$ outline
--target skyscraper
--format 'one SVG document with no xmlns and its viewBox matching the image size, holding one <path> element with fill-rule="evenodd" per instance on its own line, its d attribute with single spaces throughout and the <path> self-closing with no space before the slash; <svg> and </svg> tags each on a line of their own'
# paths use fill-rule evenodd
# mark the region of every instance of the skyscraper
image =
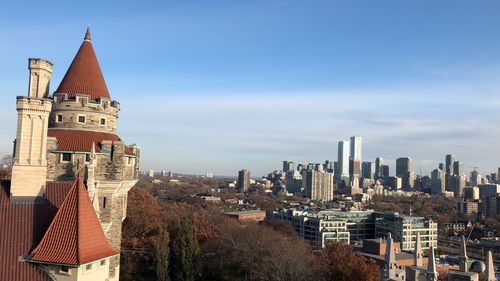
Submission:
<svg viewBox="0 0 500 281">
<path fill-rule="evenodd" d="M 464 163 L 461 161 L 455 161 L 453 165 L 453 169 L 454 175 L 460 176 L 464 176 L 465 174 L 464 167 Z"/>
<path fill-rule="evenodd" d="M 454 165 L 455 159 L 454 155 L 451 154 L 447 154 L 446 157 L 446 162 L 445 160 L 446 167 L 446 171 L 445 171 L 447 175 L 454 175 Z"/>
<path fill-rule="evenodd" d="M 414 182 L 414 177 L 412 161 L 410 158 L 406 157 L 401 157 L 403 158 L 398 158 L 396 161 L 396 176 L 402 178 L 402 184 L 403 188 L 413 188 Z"/>
<path fill-rule="evenodd" d="M 285 172 L 286 174 L 286 172 L 294 170 L 294 162 L 287 161 L 283 161 L 283 172 Z"/>
<path fill-rule="evenodd" d="M 244 169 L 240 171 L 239 171 L 238 175 L 237 188 L 239 192 L 247 192 L 249 188 L 250 182 L 250 173 L 248 170 Z"/>
<path fill-rule="evenodd" d="M 363 162 L 362 165 L 362 178 L 365 179 L 374 179 L 375 171 L 375 163 L 371 162 Z"/>
<path fill-rule="evenodd" d="M 344 178 L 349 178 L 349 141 L 340 141 L 338 144 L 338 171 L 337 180 L 341 180 Z"/>
<path fill-rule="evenodd" d="M 389 174 L 390 170 L 388 165 L 381 165 L 381 169 L 380 169 L 381 171 L 380 178 L 385 178 L 389 177 Z"/>
<path fill-rule="evenodd" d="M 359 178 L 361 175 L 361 160 L 362 142 L 362 138 L 359 136 L 352 136 L 350 139 L 350 148 L 349 169 L 349 175 L 351 179 L 355 178 Z"/>
<path fill-rule="evenodd" d="M 383 158 L 379 157 L 377 157 L 375 161 L 375 179 L 377 179 L 381 177 L 381 167 L 383 164 Z"/>
<path fill-rule="evenodd" d="M 358 136 L 352 136 L 350 139 L 350 156 L 352 159 L 361 161 L 362 149 L 362 137 Z"/>
<path fill-rule="evenodd" d="M 432 171 L 431 176 L 432 187 L 431 192 L 433 194 L 437 194 L 437 195 L 441 194 L 445 192 L 445 172 L 440 169 L 436 169 Z"/>
</svg>

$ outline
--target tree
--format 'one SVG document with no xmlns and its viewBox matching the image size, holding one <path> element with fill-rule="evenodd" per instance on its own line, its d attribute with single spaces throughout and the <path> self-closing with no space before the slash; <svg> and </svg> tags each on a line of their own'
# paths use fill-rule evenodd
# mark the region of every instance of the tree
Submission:
<svg viewBox="0 0 500 281">
<path fill-rule="evenodd" d="M 170 281 L 168 273 L 168 235 L 164 229 L 161 229 L 157 242 L 154 249 L 155 257 L 155 265 L 156 281 Z"/>
<path fill-rule="evenodd" d="M 13 160 L 12 155 L 4 155 L 0 161 L 0 180 L 6 180 L 10 179 L 10 175 L 13 162 Z"/>
<path fill-rule="evenodd" d="M 171 250 L 171 270 L 170 268 L 171 279 L 175 281 L 192 281 L 195 279 L 196 271 L 196 263 L 195 263 L 200 252 L 200 249 L 196 235 L 196 228 L 194 216 L 191 214 L 183 217 L 173 223 L 170 228 Z"/>
<path fill-rule="evenodd" d="M 122 244 L 120 274 L 120 280 L 126 281 L 139 280 L 155 280 L 155 261 L 155 248 L 158 244 L 160 240 L 165 240 L 160 237 L 165 228 L 162 219 L 161 209 L 157 202 L 146 190 L 139 188 L 134 188 L 129 191 L 127 207 L 127 218 L 123 221 Z M 165 236 L 169 234 L 164 233 Z"/>
<path fill-rule="evenodd" d="M 12 155 L 4 155 L 0 161 L 0 164 L 3 165 L 10 167 L 8 168 L 12 167 L 13 162 L 13 158 Z"/>
<path fill-rule="evenodd" d="M 323 280 L 328 281 L 330 280 L 341 281 L 362 280 L 367 281 L 376 281 L 380 280 L 380 273 L 378 268 L 374 262 L 366 259 L 360 255 L 352 252 L 349 246 L 345 244 L 333 243 L 329 245 L 322 251 L 316 255 L 315 263 L 314 265 L 318 280 Z"/>
<path fill-rule="evenodd" d="M 127 209 L 127 216 L 123 224 L 123 235 L 122 244 L 126 247 L 154 249 L 153 248 L 163 226 L 161 208 L 154 197 L 151 196 L 146 190 L 139 188 L 134 188 L 129 191 Z"/>
<path fill-rule="evenodd" d="M 240 224 L 232 219 L 227 219 L 218 224 L 218 233 L 201 245 L 201 268 L 199 280 L 244 281 L 248 280 L 275 281 L 305 281 L 313 277 L 311 267 L 313 255 L 309 245 L 295 234 L 289 235 L 287 231 L 283 232 L 276 225 Z"/>
</svg>

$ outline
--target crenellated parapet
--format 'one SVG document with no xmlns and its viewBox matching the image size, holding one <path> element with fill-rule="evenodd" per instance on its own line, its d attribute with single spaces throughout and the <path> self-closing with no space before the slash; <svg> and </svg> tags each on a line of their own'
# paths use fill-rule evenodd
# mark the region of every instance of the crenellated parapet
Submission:
<svg viewBox="0 0 500 281">
<path fill-rule="evenodd" d="M 90 95 L 78 94 L 73 96 L 63 93 L 54 93 L 53 98 L 54 103 L 49 122 L 49 128 L 66 128 L 92 130 L 111 133 L 116 133 L 117 129 L 117 125 L 118 113 L 120 109 L 120 103 L 114 100 L 110 100 L 106 98 L 99 98 L 96 100 L 91 99 Z"/>
</svg>

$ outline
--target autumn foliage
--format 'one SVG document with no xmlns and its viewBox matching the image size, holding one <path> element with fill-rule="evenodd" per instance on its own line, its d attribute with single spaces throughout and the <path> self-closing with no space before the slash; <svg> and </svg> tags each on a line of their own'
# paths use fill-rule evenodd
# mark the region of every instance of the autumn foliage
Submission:
<svg viewBox="0 0 500 281">
<path fill-rule="evenodd" d="M 379 272 L 375 264 L 352 252 L 347 245 L 335 244 L 320 252 L 314 252 L 309 245 L 295 233 L 290 224 L 282 222 L 260 223 L 240 223 L 233 219 L 222 215 L 222 210 L 212 205 L 202 205 L 176 200 L 172 202 L 159 204 L 157 199 L 151 195 L 151 190 L 140 188 L 133 188 L 129 194 L 127 217 L 123 226 L 121 280 L 153 280 L 192 281 L 197 280 L 294 281 L 317 280 L 378 280 Z"/>
</svg>

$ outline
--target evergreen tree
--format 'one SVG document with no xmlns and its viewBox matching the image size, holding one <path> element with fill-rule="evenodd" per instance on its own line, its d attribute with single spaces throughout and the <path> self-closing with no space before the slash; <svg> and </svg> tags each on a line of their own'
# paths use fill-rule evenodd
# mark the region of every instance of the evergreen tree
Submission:
<svg viewBox="0 0 500 281">
<path fill-rule="evenodd" d="M 168 237 L 166 231 L 161 227 L 159 235 L 158 240 L 154 248 L 155 260 L 155 272 L 157 281 L 170 281 L 168 273 Z"/>
<path fill-rule="evenodd" d="M 196 228 L 194 216 L 191 214 L 182 218 L 171 226 L 171 247 L 172 251 L 171 260 L 171 276 L 173 281 L 194 281 L 196 272 L 196 259 L 199 254 L 200 250 L 196 235 Z"/>
</svg>

